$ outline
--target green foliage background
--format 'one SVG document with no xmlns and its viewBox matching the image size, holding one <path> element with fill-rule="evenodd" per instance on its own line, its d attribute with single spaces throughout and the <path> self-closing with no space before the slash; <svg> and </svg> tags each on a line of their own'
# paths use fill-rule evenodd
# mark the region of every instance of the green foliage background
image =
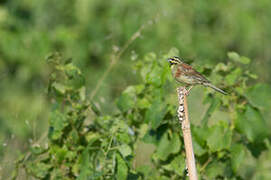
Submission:
<svg viewBox="0 0 271 180">
<path fill-rule="evenodd" d="M 42 0 L 38 1 L 28 0 L 0 0 L 0 144 L 1 176 L 7 179 L 15 166 L 13 162 L 30 149 L 37 154 L 49 152 L 48 158 L 56 153 L 60 159 L 50 163 L 41 158 L 40 169 L 31 168 L 31 162 L 36 159 L 31 156 L 27 166 L 30 174 L 40 173 L 40 177 L 47 175 L 53 168 L 56 176 L 65 172 L 58 172 L 64 160 L 70 163 L 67 167 L 74 165 L 72 177 L 77 175 L 83 178 L 93 173 L 99 178 L 125 177 L 123 176 L 150 178 L 161 176 L 175 178 L 183 177 L 184 161 L 182 139 L 175 115 L 176 103 L 175 85 L 171 77 L 165 60 L 168 56 L 178 54 L 191 63 L 217 85 L 229 91 L 231 95 L 224 97 L 201 87 L 196 87 L 189 98 L 189 107 L 193 130 L 194 145 L 198 162 L 198 168 L 203 178 L 211 179 L 218 177 L 253 179 L 270 179 L 271 168 L 269 163 L 271 158 L 270 144 L 270 94 L 271 24 L 269 18 L 271 14 L 271 2 L 267 0 L 217 1 L 212 0 L 208 1 L 142 1 L 124 0 L 106 1 L 68 0 L 64 1 Z M 79 69 L 72 65 L 68 67 L 69 77 L 77 83 L 54 79 L 49 80 L 53 68 L 47 65 L 44 57 L 55 51 L 60 51 L 67 58 L 72 57 L 74 63 Z M 108 67 L 115 51 L 121 48 L 144 23 L 148 25 L 128 48 L 105 80 L 92 102 L 87 102 L 99 79 Z M 64 101 L 70 93 L 76 96 L 70 100 L 74 106 L 62 105 L 71 111 L 79 113 L 74 115 L 79 122 L 93 122 L 94 129 L 82 130 L 82 123 L 75 127 L 74 131 L 65 129 L 71 123 L 65 117 L 71 115 L 56 102 Z M 49 130 L 49 124 L 58 130 L 49 131 L 49 138 L 39 142 L 40 137 Z M 46 89 L 51 82 L 53 91 L 60 91 L 48 97 Z M 108 156 L 103 153 L 92 150 L 92 142 L 94 147 L 104 149 Z M 62 136 L 64 132 L 70 134 L 75 139 L 69 140 Z M 83 146 L 72 154 L 70 148 L 79 145 Z M 104 164 L 87 164 L 95 158 Z M 60 138 L 64 142 L 69 141 L 66 148 L 61 142 L 54 142 Z M 95 105 L 97 115 L 88 110 Z M 33 148 L 36 143 L 48 148 Z M 74 162 L 76 155 L 85 161 Z M 110 142 L 116 147 L 112 152 Z M 21 176 L 25 175 L 23 171 L 19 170 Z M 232 51 L 238 52 L 242 57 Z M 106 167 L 99 170 L 100 166 Z"/>
</svg>

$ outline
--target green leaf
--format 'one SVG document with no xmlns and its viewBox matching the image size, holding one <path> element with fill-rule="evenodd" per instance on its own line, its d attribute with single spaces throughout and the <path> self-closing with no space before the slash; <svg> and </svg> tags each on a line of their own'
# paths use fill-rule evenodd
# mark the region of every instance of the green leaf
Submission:
<svg viewBox="0 0 271 180">
<path fill-rule="evenodd" d="M 54 157 L 57 163 L 62 163 L 64 160 L 66 156 L 66 155 L 68 152 L 67 148 L 64 146 L 65 147 L 60 147 L 56 145 L 55 145 L 51 147 L 50 152 L 52 155 L 53 153 L 55 157 Z"/>
<path fill-rule="evenodd" d="M 45 163 L 47 164 L 39 162 L 37 163 L 30 163 L 27 168 L 28 170 L 34 174 L 35 174 L 36 177 L 42 179 L 44 179 L 49 173 L 49 171 L 52 167 L 52 165 Z"/>
<path fill-rule="evenodd" d="M 242 72 L 240 68 L 237 68 L 225 77 L 225 81 L 230 85 L 234 85 L 236 82 L 241 76 Z"/>
<path fill-rule="evenodd" d="M 91 172 L 89 167 L 91 162 L 90 163 L 90 158 L 89 151 L 88 147 L 86 148 L 85 148 L 81 156 L 81 160 L 80 171 L 79 177 L 76 179 L 81 180 L 83 180 L 88 179 L 89 175 Z"/>
<path fill-rule="evenodd" d="M 207 166 L 206 171 L 207 179 L 216 179 L 217 176 L 222 176 L 223 178 L 224 174 L 226 167 L 226 163 L 219 162 L 216 160 L 214 160 Z"/>
<path fill-rule="evenodd" d="M 90 102 L 90 106 L 93 112 L 98 116 L 102 115 L 101 114 L 101 112 L 97 105 L 91 100 Z"/>
<path fill-rule="evenodd" d="M 223 63 L 219 63 L 215 66 L 214 71 L 215 72 L 219 72 L 220 71 L 227 72 L 230 68 L 231 67 Z"/>
<path fill-rule="evenodd" d="M 137 90 L 136 86 L 129 86 L 122 92 L 125 93 L 132 95 L 130 96 L 135 96 L 137 92 Z M 140 91 L 140 86 L 139 89 Z"/>
<path fill-rule="evenodd" d="M 138 136 L 139 138 L 143 138 L 148 132 L 148 128 L 149 129 L 147 124 L 144 123 L 143 122 L 138 130 Z"/>
<path fill-rule="evenodd" d="M 238 112 L 238 116 L 235 122 L 235 125 L 237 129 L 240 133 L 244 134 L 250 142 L 261 141 L 263 141 L 268 135 L 268 131 L 266 123 L 262 117 L 259 111 L 255 109 L 250 106 L 247 106 L 245 111 L 243 112 Z"/>
<path fill-rule="evenodd" d="M 150 65 L 144 65 L 140 70 L 140 74 L 143 81 L 144 82 L 146 83 L 148 79 L 147 78 L 148 74 L 150 73 L 151 69 Z"/>
<path fill-rule="evenodd" d="M 60 64 L 61 59 L 62 57 L 60 53 L 59 52 L 56 52 L 52 53 L 46 56 L 45 59 L 48 64 L 52 63 L 57 65 Z"/>
<path fill-rule="evenodd" d="M 231 60 L 244 64 L 249 64 L 251 60 L 249 58 L 242 56 L 240 58 L 239 54 L 238 54 L 235 52 L 228 52 L 228 56 Z"/>
<path fill-rule="evenodd" d="M 242 56 L 241 57 L 239 60 L 240 63 L 245 64 L 249 64 L 251 61 L 249 58 Z"/>
<path fill-rule="evenodd" d="M 145 176 L 143 177 L 147 177 L 151 175 L 153 171 L 152 167 L 148 165 L 141 165 L 139 168 L 138 166 L 136 170 L 138 171 L 136 172 L 139 172 Z"/>
<path fill-rule="evenodd" d="M 143 91 L 145 87 L 143 84 L 140 84 L 135 86 L 135 90 L 136 94 L 141 94 Z"/>
<path fill-rule="evenodd" d="M 128 168 L 125 161 L 124 161 L 120 155 L 120 154 L 117 153 L 116 155 L 117 163 L 117 175 L 116 173 L 117 179 L 119 179 L 123 180 L 127 179 L 128 172 Z"/>
<path fill-rule="evenodd" d="M 66 117 L 62 113 L 57 110 L 55 110 L 51 113 L 50 120 L 50 127 L 49 136 L 52 140 L 56 140 L 60 138 L 63 133 L 62 131 L 68 124 Z"/>
<path fill-rule="evenodd" d="M 148 122 L 150 123 L 152 128 L 154 129 L 158 128 L 162 121 L 166 113 L 166 106 L 164 102 L 163 103 L 160 99 L 156 99 L 146 113 L 145 118 L 145 122 L 148 123 Z"/>
<path fill-rule="evenodd" d="M 117 105 L 119 109 L 123 112 L 125 112 L 134 107 L 135 105 L 135 101 L 133 97 L 131 97 L 128 93 L 124 93 L 118 98 L 117 103 Z"/>
<path fill-rule="evenodd" d="M 213 98 L 209 100 L 211 101 L 211 103 L 206 113 L 205 114 L 203 119 L 202 120 L 203 127 L 206 127 L 208 123 L 208 121 L 211 116 L 215 110 L 218 105 L 220 104 L 220 100 L 217 98 Z"/>
<path fill-rule="evenodd" d="M 271 100 L 270 102 L 271 96 L 271 86 L 266 84 L 258 84 L 249 88 L 245 93 L 245 95 L 251 104 L 256 107 L 262 109 L 266 110 L 270 110 L 271 108 Z"/>
<path fill-rule="evenodd" d="M 237 61 L 238 62 L 240 58 L 239 54 L 238 54 L 235 52 L 228 52 L 228 54 L 227 54 L 230 59 L 234 61 Z"/>
<path fill-rule="evenodd" d="M 205 129 L 204 127 L 192 126 L 192 129 L 193 139 L 195 139 L 199 145 L 204 146 L 205 143 L 209 133 L 208 130 L 207 126 Z"/>
<path fill-rule="evenodd" d="M 168 133 L 164 133 L 164 134 L 161 139 L 158 145 L 156 155 L 157 153 L 157 157 L 162 160 L 166 160 L 169 155 L 172 154 L 179 152 L 181 146 L 181 142 L 179 138 L 178 134 L 174 133 L 171 139 L 168 138 Z"/>
<path fill-rule="evenodd" d="M 223 126 L 219 125 L 215 125 L 211 127 L 208 131 L 207 144 L 212 152 L 221 151 L 219 150 L 225 149 L 229 149 L 231 144 L 232 133 L 233 132 L 228 129 L 225 129 Z"/>
<path fill-rule="evenodd" d="M 258 79 L 258 75 L 250 72 L 251 71 L 246 70 L 248 71 L 245 71 L 245 74 L 249 77 L 253 79 Z"/>
<path fill-rule="evenodd" d="M 86 87 L 84 86 L 80 88 L 79 91 L 80 100 L 84 101 L 85 99 L 86 101 Z"/>
<path fill-rule="evenodd" d="M 245 147 L 243 145 L 239 144 L 234 144 L 231 148 L 231 166 L 234 172 L 237 173 L 239 168 L 243 161 L 245 157 Z"/>
<path fill-rule="evenodd" d="M 125 144 L 123 144 L 119 146 L 118 149 L 120 153 L 121 153 L 123 157 L 125 157 L 132 154 L 132 150 L 129 145 Z"/>
<path fill-rule="evenodd" d="M 144 141 L 142 142 L 153 144 L 158 144 L 159 140 L 158 142 L 157 136 L 158 136 L 154 130 L 149 129 L 147 132 L 146 130 L 146 132 L 142 139 Z"/>
<path fill-rule="evenodd" d="M 148 108 L 152 105 L 151 104 L 148 100 L 149 99 L 144 98 L 142 99 L 138 99 L 137 103 L 137 107 L 141 109 Z"/>
<path fill-rule="evenodd" d="M 200 145 L 196 139 L 194 142 L 193 140 L 193 147 L 196 155 L 200 156 L 207 152 L 207 150 Z"/>
<path fill-rule="evenodd" d="M 179 175 L 183 175 L 183 171 L 185 170 L 186 164 L 184 156 L 179 155 L 172 160 L 170 164 L 174 170 L 174 172 L 178 174 Z"/>
<path fill-rule="evenodd" d="M 171 149 L 170 144 L 170 142 L 168 138 L 168 134 L 166 133 L 165 132 L 161 139 L 157 148 L 157 154 L 158 158 L 160 158 L 162 160 L 166 160 L 169 154 L 170 154 L 169 150 Z"/>
<path fill-rule="evenodd" d="M 100 134 L 96 133 L 95 133 L 91 131 L 92 132 L 90 132 L 85 136 L 87 141 L 88 141 L 88 145 L 89 147 L 92 146 L 93 143 L 101 138 Z"/>
<path fill-rule="evenodd" d="M 79 138 L 80 138 L 78 133 L 74 128 L 69 134 L 69 138 L 73 144 L 77 144 L 79 140 Z"/>
<path fill-rule="evenodd" d="M 146 78 L 147 78 L 147 82 L 153 85 L 158 87 L 162 85 L 163 81 L 161 77 L 161 76 L 163 73 L 164 69 L 162 67 L 158 66 L 158 63 L 153 63 L 155 64 L 151 71 Z"/>
<path fill-rule="evenodd" d="M 68 80 L 66 84 L 68 86 L 71 88 L 76 90 L 82 88 L 85 84 L 85 78 L 81 75 L 80 75 L 73 77 L 74 78 Z"/>
<path fill-rule="evenodd" d="M 52 85 L 53 88 L 59 93 L 63 95 L 64 93 L 65 95 L 66 90 L 66 86 L 60 83 L 54 82 Z"/>
<path fill-rule="evenodd" d="M 84 86 L 85 84 L 85 79 L 83 75 L 81 73 L 80 69 L 75 66 L 71 63 L 69 63 L 64 66 L 63 67 L 68 78 L 66 82 L 66 85 L 73 89 L 78 89 Z"/>
<path fill-rule="evenodd" d="M 169 164 L 163 165 L 163 169 L 164 168 L 169 171 L 173 171 L 177 174 L 181 176 L 183 175 L 183 171 L 185 170 L 186 163 L 185 165 L 185 160 L 184 156 L 179 155 L 175 157 L 174 158 Z"/>
<path fill-rule="evenodd" d="M 178 153 L 181 147 L 181 142 L 178 134 L 177 133 L 173 133 L 172 138 L 170 141 L 171 151 L 171 153 L 175 154 L 173 153 Z"/>
<path fill-rule="evenodd" d="M 117 133 L 116 137 L 119 142 L 126 143 L 126 144 L 130 143 L 132 136 L 131 138 L 131 134 L 130 136 L 127 132 L 123 133 L 125 132 L 121 132 Z"/>
<path fill-rule="evenodd" d="M 43 148 L 38 145 L 34 145 L 32 146 L 31 147 L 31 152 L 36 155 L 41 154 L 47 150 Z"/>
</svg>

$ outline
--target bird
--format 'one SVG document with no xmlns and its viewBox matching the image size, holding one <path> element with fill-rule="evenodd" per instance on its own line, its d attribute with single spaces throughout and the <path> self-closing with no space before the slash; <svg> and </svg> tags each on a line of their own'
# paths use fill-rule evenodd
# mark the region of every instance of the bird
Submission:
<svg viewBox="0 0 271 180">
<path fill-rule="evenodd" d="M 170 65 L 171 70 L 172 74 L 176 81 L 180 83 L 186 87 L 189 87 L 187 91 L 186 95 L 188 95 L 190 90 L 196 85 L 202 85 L 206 87 L 209 87 L 225 95 L 227 95 L 228 94 L 224 91 L 220 89 L 215 86 L 207 79 L 201 74 L 194 69 L 190 65 L 183 62 L 183 59 L 180 58 L 176 56 L 172 57 L 167 59 Z"/>
</svg>

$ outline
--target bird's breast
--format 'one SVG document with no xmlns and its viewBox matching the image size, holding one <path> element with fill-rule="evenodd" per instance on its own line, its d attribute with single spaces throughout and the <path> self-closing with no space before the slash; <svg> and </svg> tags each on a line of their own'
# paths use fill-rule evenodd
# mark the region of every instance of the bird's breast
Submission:
<svg viewBox="0 0 271 180">
<path fill-rule="evenodd" d="M 174 76 L 175 78 L 179 78 L 182 74 L 182 72 L 181 68 L 177 68 L 175 73 Z"/>
<path fill-rule="evenodd" d="M 194 78 L 192 77 L 194 76 L 189 76 L 185 71 L 183 68 L 179 67 L 173 67 L 172 70 L 172 74 L 173 76 L 178 82 L 193 85 L 191 84 L 196 84 L 196 82 Z"/>
</svg>

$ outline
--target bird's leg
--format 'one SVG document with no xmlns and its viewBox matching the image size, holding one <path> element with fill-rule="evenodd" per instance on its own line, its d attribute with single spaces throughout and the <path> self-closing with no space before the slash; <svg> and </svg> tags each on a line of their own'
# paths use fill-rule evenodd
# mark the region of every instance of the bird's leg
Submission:
<svg viewBox="0 0 271 180">
<path fill-rule="evenodd" d="M 185 87 L 185 93 L 183 93 L 187 96 L 188 96 L 190 91 L 193 87 L 194 86 L 190 86 L 187 90 Z"/>
</svg>

